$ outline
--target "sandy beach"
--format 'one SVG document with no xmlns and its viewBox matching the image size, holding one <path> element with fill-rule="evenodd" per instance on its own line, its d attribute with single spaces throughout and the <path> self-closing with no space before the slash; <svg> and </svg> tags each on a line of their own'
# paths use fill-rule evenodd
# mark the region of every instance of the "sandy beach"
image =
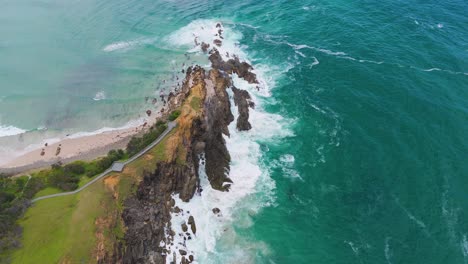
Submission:
<svg viewBox="0 0 468 264">
<path fill-rule="evenodd" d="M 156 122 L 159 115 L 153 114 L 147 121 L 146 125 L 142 125 L 135 127 L 115 130 L 87 136 L 72 138 L 66 137 L 57 142 L 41 147 L 17 157 L 12 160 L 0 165 L 0 173 L 16 174 L 37 169 L 46 167 L 58 162 L 67 163 L 79 160 L 91 160 L 106 155 L 111 149 L 124 149 L 132 136 L 137 135 L 145 131 Z"/>
</svg>

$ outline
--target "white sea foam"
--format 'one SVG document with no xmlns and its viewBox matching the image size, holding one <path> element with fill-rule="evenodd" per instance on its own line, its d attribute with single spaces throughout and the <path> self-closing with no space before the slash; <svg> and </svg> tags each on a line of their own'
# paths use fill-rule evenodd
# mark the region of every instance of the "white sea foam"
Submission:
<svg viewBox="0 0 468 264">
<path fill-rule="evenodd" d="M 67 138 L 77 138 L 95 135 L 103 133 L 112 131 L 125 129 L 132 128 L 140 126 L 146 122 L 146 118 L 140 118 L 138 119 L 132 120 L 127 122 L 127 123 L 122 126 L 118 127 L 104 127 L 94 131 L 88 132 L 80 132 L 69 135 Z"/>
<path fill-rule="evenodd" d="M 16 147 L 10 146 L 0 145 L 0 165 L 4 165 L 18 157 L 22 155 L 38 149 L 44 146 L 45 143 L 52 144 L 56 143 L 56 142 L 60 141 L 60 138 L 49 138 L 45 140 L 40 140 L 40 142 L 37 142 L 33 144 L 31 144 L 22 149 L 14 148 Z"/>
<path fill-rule="evenodd" d="M 6 126 L 0 125 L 0 137 L 11 136 L 21 134 L 26 132 L 26 130 L 12 126 Z"/>
<path fill-rule="evenodd" d="M 285 154 L 281 156 L 280 159 L 281 162 L 292 165 L 294 164 L 295 160 L 294 156 L 290 154 Z"/>
<path fill-rule="evenodd" d="M 141 125 L 146 122 L 146 118 L 139 118 L 128 122 L 122 126 L 116 127 L 104 127 L 100 129 L 92 131 L 84 132 L 79 132 L 66 136 L 61 136 L 57 135 L 53 137 L 49 137 L 45 139 L 42 137 L 36 142 L 32 144 L 28 145 L 22 149 L 17 149 L 11 146 L 0 146 L 0 165 L 4 165 L 18 157 L 25 154 L 43 147 L 45 143 L 52 144 L 56 143 L 66 138 L 72 139 L 95 135 L 107 132 L 137 127 Z M 36 131 L 45 131 L 48 129 L 42 126 L 35 130 L 27 131 L 13 127 L 11 129 L 5 130 L 7 132 L 4 134 L 0 134 L 0 137 L 18 135 L 24 133 L 28 133 Z M 3 133 L 2 127 L 0 127 L 0 133 Z"/>
<path fill-rule="evenodd" d="M 467 236 L 465 233 L 462 238 L 462 240 L 460 244 L 461 246 L 462 253 L 465 259 L 467 259 L 468 257 L 468 243 Z"/>
<path fill-rule="evenodd" d="M 424 69 L 422 70 L 428 72 L 435 71 L 441 71 L 441 69 L 437 68 L 432 68 L 428 69 Z"/>
<path fill-rule="evenodd" d="M 201 45 L 196 45 L 195 40 L 200 44 L 204 42 L 210 45 L 210 47 L 216 47 L 224 60 L 228 60 L 234 54 L 247 61 L 247 56 L 239 42 L 243 36 L 240 32 L 231 30 L 229 28 L 222 26 L 220 30 L 223 30 L 222 36 L 222 40 L 218 34 L 219 27 L 218 29 L 216 25 L 219 21 L 204 19 L 202 20 L 196 20 L 168 36 L 165 41 L 172 45 L 189 48 L 189 52 L 201 52 Z M 212 41 L 221 39 L 222 43 L 221 47 L 216 46 Z"/>
<path fill-rule="evenodd" d="M 119 51 L 117 50 L 125 51 L 133 48 L 138 46 L 150 44 L 154 43 L 157 39 L 155 38 L 142 38 L 140 39 L 128 41 L 121 41 L 110 44 L 106 46 L 102 49 L 103 51 L 108 52 Z"/>
<path fill-rule="evenodd" d="M 268 246 L 261 242 L 251 241 L 237 234 L 233 227 L 246 228 L 252 224 L 251 217 L 257 213 L 262 207 L 272 205 L 274 201 L 274 194 L 275 182 L 270 177 L 268 171 L 261 164 L 262 151 L 259 144 L 292 135 L 291 131 L 287 129 L 287 120 L 278 115 L 268 113 L 263 110 L 263 105 L 270 95 L 278 77 L 293 66 L 285 64 L 283 69 L 264 65 L 253 65 L 259 81 L 259 89 L 234 75 L 233 83 L 237 88 L 244 89 L 249 91 L 256 105 L 255 109 L 250 110 L 250 120 L 252 127 L 251 131 L 239 132 L 236 128 L 236 122 L 232 122 L 229 127 L 230 137 L 225 137 L 227 147 L 231 156 L 231 160 L 229 176 L 233 182 L 229 192 L 220 192 L 212 189 L 206 177 L 203 163 L 200 164 L 200 183 L 203 189 L 200 195 L 193 198 L 188 204 L 175 197 L 176 205 L 184 210 L 184 214 L 172 214 L 171 224 L 176 234 L 174 244 L 166 247 L 176 253 L 179 261 L 181 257 L 178 250 L 182 249 L 194 255 L 196 263 L 253 263 L 256 253 L 268 254 Z M 192 52 L 200 52 L 200 47 L 196 46 L 193 39 L 197 36 L 197 41 L 212 44 L 218 29 L 216 28 L 217 20 L 197 20 L 167 37 L 166 41 L 174 45 L 184 46 Z M 243 35 L 227 27 L 223 27 L 223 45 L 218 49 L 226 60 L 228 52 L 231 57 L 234 53 L 242 60 L 248 61 L 247 55 L 239 43 Z M 189 215 L 194 216 L 197 227 L 197 234 L 193 236 L 191 240 L 184 241 L 183 237 L 178 235 L 181 231 L 181 224 L 188 219 Z M 231 111 L 236 119 L 238 115 L 237 108 L 232 101 Z M 221 212 L 218 216 L 212 212 L 212 208 L 219 208 Z M 167 259 L 167 264 L 172 260 L 172 253 Z M 228 92 L 232 100 L 232 91 Z"/>
<path fill-rule="evenodd" d="M 104 91 L 101 91 L 97 92 L 93 99 L 94 101 L 98 101 L 106 99 L 106 96 Z"/>
<path fill-rule="evenodd" d="M 357 58 L 349 55 L 345 52 L 339 51 L 334 51 L 324 48 L 316 47 L 308 45 L 302 44 L 296 44 L 290 43 L 286 41 L 276 40 L 277 36 L 266 35 L 263 40 L 276 44 L 283 44 L 292 47 L 295 53 L 300 55 L 303 57 L 307 56 L 302 52 L 299 53 L 297 52 L 303 49 L 308 49 L 320 52 L 327 55 L 334 56 L 340 59 L 344 59 L 352 61 L 356 61 L 362 63 L 368 63 L 375 64 L 379 65 L 384 64 L 396 66 L 400 68 L 408 68 L 428 72 L 437 71 L 444 72 L 449 74 L 458 75 L 468 75 L 468 72 L 447 70 L 447 69 L 434 68 L 426 69 L 410 65 L 404 65 L 397 63 L 387 62 L 384 60 L 378 61 L 366 59 Z M 315 62 L 311 64 L 310 63 L 309 67 L 316 65 Z M 441 23 L 439 28 L 444 27 Z"/>
<path fill-rule="evenodd" d="M 420 227 L 425 234 L 429 237 L 430 237 L 430 233 L 428 232 L 426 224 L 415 216 L 407 209 L 402 205 L 400 203 L 398 198 L 394 196 L 394 199 L 395 201 L 405 213 L 409 219 L 413 221 L 416 225 Z"/>
<path fill-rule="evenodd" d="M 388 264 L 392 264 L 391 260 L 392 256 L 393 255 L 391 251 L 389 241 L 390 243 L 391 237 L 386 237 L 385 240 L 384 253 L 386 260 Z"/>
<path fill-rule="evenodd" d="M 314 66 L 319 64 L 319 60 L 315 57 L 313 57 L 314 61 L 310 64 L 309 63 L 309 68 L 315 67 Z"/>
</svg>

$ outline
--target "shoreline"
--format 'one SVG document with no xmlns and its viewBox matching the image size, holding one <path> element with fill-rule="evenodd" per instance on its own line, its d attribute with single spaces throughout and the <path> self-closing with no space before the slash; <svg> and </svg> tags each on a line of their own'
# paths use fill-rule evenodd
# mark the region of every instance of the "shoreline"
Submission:
<svg viewBox="0 0 468 264">
<path fill-rule="evenodd" d="M 10 175 L 15 175 L 44 168 L 52 165 L 58 162 L 65 164 L 80 160 L 89 161 L 105 155 L 111 150 L 116 149 L 124 149 L 132 137 L 140 135 L 146 131 L 162 116 L 162 113 L 157 112 L 147 117 L 147 121 L 143 124 L 104 132 L 76 137 L 66 137 L 45 146 L 39 147 L 33 150 L 27 152 L 0 165 L 0 173 L 4 173 Z M 58 148 L 60 149 L 59 154 L 56 155 Z"/>
</svg>

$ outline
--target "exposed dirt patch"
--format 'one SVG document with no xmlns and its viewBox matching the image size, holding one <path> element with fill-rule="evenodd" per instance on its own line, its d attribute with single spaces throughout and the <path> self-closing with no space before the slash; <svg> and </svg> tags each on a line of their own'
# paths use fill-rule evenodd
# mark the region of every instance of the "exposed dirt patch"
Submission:
<svg viewBox="0 0 468 264">
<path fill-rule="evenodd" d="M 112 192 L 114 199 L 118 200 L 118 192 L 116 187 L 117 187 L 120 181 L 120 177 L 117 175 L 113 175 L 104 179 L 104 185 Z"/>
<path fill-rule="evenodd" d="M 105 230 L 109 230 L 109 229 L 111 225 L 111 219 L 105 218 L 106 217 L 101 217 L 95 220 L 96 232 L 95 234 L 96 238 L 96 244 L 95 255 L 96 261 L 98 261 L 105 258 L 106 254 L 106 243 Z"/>
<path fill-rule="evenodd" d="M 147 154 L 142 157 L 147 161 L 150 161 L 154 159 L 154 156 L 150 154 Z"/>
</svg>

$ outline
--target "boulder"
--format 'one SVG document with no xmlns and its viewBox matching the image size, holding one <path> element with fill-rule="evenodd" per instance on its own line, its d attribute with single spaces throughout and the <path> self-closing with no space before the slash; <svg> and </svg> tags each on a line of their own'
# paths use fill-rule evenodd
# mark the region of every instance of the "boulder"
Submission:
<svg viewBox="0 0 468 264">
<path fill-rule="evenodd" d="M 186 223 L 184 223 L 181 225 L 183 232 L 187 232 L 188 231 L 188 227 Z"/>
<path fill-rule="evenodd" d="M 232 87 L 232 88 L 234 95 L 234 100 L 235 104 L 238 108 L 239 117 L 238 115 L 238 117 L 236 126 L 239 131 L 246 131 L 251 129 L 252 127 L 249 121 L 249 108 L 251 99 L 250 95 L 247 91 L 239 89 L 235 88 L 237 87 Z"/>
<path fill-rule="evenodd" d="M 188 220 L 188 224 L 191 226 L 191 230 L 193 234 L 196 234 L 196 226 L 195 221 L 193 216 L 190 216 Z"/>
</svg>

